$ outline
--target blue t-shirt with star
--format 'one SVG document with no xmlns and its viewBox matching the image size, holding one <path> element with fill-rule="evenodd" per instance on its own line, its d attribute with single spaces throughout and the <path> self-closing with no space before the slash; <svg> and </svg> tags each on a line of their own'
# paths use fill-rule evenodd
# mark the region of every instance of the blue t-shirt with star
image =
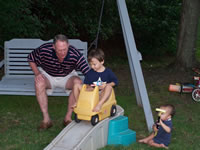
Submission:
<svg viewBox="0 0 200 150">
<path fill-rule="evenodd" d="M 98 82 L 98 81 L 100 78 L 102 82 L 110 83 L 113 82 L 115 83 L 115 87 L 118 83 L 118 82 L 117 78 L 113 72 L 112 73 L 111 69 L 107 68 L 102 72 L 97 72 L 92 69 L 89 71 L 87 73 L 84 80 L 84 84 L 93 84 L 93 82 Z"/>
</svg>

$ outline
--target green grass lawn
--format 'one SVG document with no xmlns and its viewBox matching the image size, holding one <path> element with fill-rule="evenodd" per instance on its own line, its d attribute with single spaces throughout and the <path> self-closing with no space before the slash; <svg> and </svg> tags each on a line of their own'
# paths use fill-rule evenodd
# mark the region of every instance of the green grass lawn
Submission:
<svg viewBox="0 0 200 150">
<path fill-rule="evenodd" d="M 42 119 L 42 116 L 37 102 L 35 96 L 4 96 L 0 95 L 0 150 L 41 150 L 47 146 L 61 131 L 63 128 L 62 124 L 67 108 L 67 97 L 49 97 L 49 112 L 54 124 L 54 126 L 48 130 L 43 132 L 37 132 L 36 128 Z M 146 84 L 149 98 L 153 114 L 155 119 L 157 118 L 155 111 L 155 108 L 162 104 L 170 103 L 174 105 L 176 109 L 176 114 L 173 120 L 172 140 L 169 149 L 176 150 L 200 150 L 200 132 L 199 128 L 200 124 L 200 103 L 194 102 L 191 98 L 191 94 L 181 94 L 168 92 L 168 87 L 171 81 L 181 82 L 181 77 L 185 75 L 187 80 L 191 79 L 185 71 L 178 77 L 166 69 L 162 69 L 166 72 L 155 71 L 154 70 L 160 67 L 166 67 L 166 62 L 169 63 L 169 58 L 160 64 L 160 62 L 152 64 L 143 62 L 143 67 L 150 72 L 154 71 L 153 75 L 148 73 L 144 75 L 144 77 Z M 115 89 L 116 97 L 118 104 L 124 108 L 125 112 L 124 116 L 128 116 L 129 120 L 129 128 L 136 131 L 137 140 L 145 137 L 149 134 L 146 125 L 143 108 L 137 106 L 129 70 L 128 63 L 121 60 L 117 60 L 120 62 L 111 64 L 114 72 L 120 72 L 118 77 L 120 82 L 119 86 Z M 100 150 L 148 150 L 159 149 L 157 148 L 153 148 L 136 142 L 127 147 L 117 146 L 107 146 Z M 200 51 L 200 37 L 198 40 L 198 51 Z M 171 76 L 169 81 L 168 79 L 167 76 Z M 200 29 L 199 31 L 199 38 L 200 36 Z M 200 59 L 200 52 L 198 56 Z M 177 69 L 175 72 L 179 72 Z"/>
<path fill-rule="evenodd" d="M 34 96 L 0 96 L 0 150 L 40 150 L 47 146 L 62 130 L 62 122 L 66 112 L 67 108 L 67 97 L 49 97 L 49 112 L 54 123 L 54 126 L 48 130 L 43 132 L 37 132 L 36 128 L 42 118 L 37 102 Z M 199 128 L 200 122 L 200 103 L 194 102 L 191 98 L 191 94 L 186 94 L 172 93 L 168 92 L 168 87 L 169 83 L 167 82 L 160 84 L 155 84 L 147 82 L 147 89 L 153 114 L 156 120 L 156 114 L 154 110 L 161 104 L 169 103 L 175 105 L 176 109 L 176 114 L 173 120 L 174 129 L 172 133 L 172 142 L 169 147 L 170 149 L 179 150 L 198 150 L 200 146 L 200 132 Z M 135 131 L 137 136 L 137 140 L 146 136 L 149 135 L 146 125 L 143 108 L 137 106 L 136 99 L 134 95 L 134 91 L 132 87 L 132 82 L 126 83 L 131 85 L 128 89 L 123 87 L 128 85 L 117 86 L 116 91 L 116 97 L 119 105 L 123 107 L 125 111 L 125 115 L 129 117 L 129 128 Z M 148 150 L 155 149 L 143 144 L 137 143 L 137 142 L 127 147 L 117 146 L 107 146 L 101 150 L 130 150 L 134 149 L 141 150 Z M 129 65 L 123 64 L 127 67 Z"/>
</svg>

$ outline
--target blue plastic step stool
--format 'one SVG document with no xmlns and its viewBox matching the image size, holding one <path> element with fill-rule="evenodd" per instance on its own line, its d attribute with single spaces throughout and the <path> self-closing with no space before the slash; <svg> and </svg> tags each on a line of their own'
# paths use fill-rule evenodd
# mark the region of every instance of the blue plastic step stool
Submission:
<svg viewBox="0 0 200 150">
<path fill-rule="evenodd" d="M 133 143 L 134 142 L 136 142 L 136 132 L 128 128 L 128 117 L 124 116 L 120 116 L 114 119 L 109 122 L 108 135 L 108 145 L 116 145 L 120 144 L 126 146 L 127 146 Z"/>
</svg>

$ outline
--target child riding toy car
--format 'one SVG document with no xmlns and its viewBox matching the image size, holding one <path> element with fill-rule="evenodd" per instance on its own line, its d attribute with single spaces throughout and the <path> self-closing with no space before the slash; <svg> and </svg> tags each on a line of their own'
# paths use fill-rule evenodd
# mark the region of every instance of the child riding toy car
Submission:
<svg viewBox="0 0 200 150">
<path fill-rule="evenodd" d="M 107 101 L 104 103 L 100 111 L 98 112 L 94 112 L 92 111 L 99 101 L 99 87 L 97 86 L 96 85 L 92 91 L 87 90 L 87 88 L 85 84 L 84 84 L 80 92 L 79 99 L 78 97 L 77 105 L 74 109 L 75 116 L 75 120 L 78 124 L 81 120 L 85 120 L 90 121 L 93 126 L 97 124 L 99 121 L 104 119 L 110 116 L 114 116 L 116 114 L 117 110 L 116 105 L 116 101 L 114 92 L 113 88 L 111 94 Z"/>
</svg>

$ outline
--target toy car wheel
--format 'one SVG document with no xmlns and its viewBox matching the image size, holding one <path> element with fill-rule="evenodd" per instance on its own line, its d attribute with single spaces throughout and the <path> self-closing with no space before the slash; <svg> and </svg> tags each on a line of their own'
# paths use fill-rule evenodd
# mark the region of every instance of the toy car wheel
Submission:
<svg viewBox="0 0 200 150">
<path fill-rule="evenodd" d="M 111 109 L 111 113 L 110 116 L 115 116 L 115 115 L 117 111 L 116 105 L 112 105 Z"/>
<path fill-rule="evenodd" d="M 98 115 L 94 115 L 93 117 L 92 115 L 91 123 L 93 126 L 97 124 L 99 121 L 99 116 Z"/>
<path fill-rule="evenodd" d="M 200 102 L 200 89 L 194 89 L 192 92 L 192 99 L 195 101 Z"/>
<path fill-rule="evenodd" d="M 76 123 L 79 123 L 81 120 L 78 119 L 77 114 L 75 114 L 74 118 Z"/>
</svg>

